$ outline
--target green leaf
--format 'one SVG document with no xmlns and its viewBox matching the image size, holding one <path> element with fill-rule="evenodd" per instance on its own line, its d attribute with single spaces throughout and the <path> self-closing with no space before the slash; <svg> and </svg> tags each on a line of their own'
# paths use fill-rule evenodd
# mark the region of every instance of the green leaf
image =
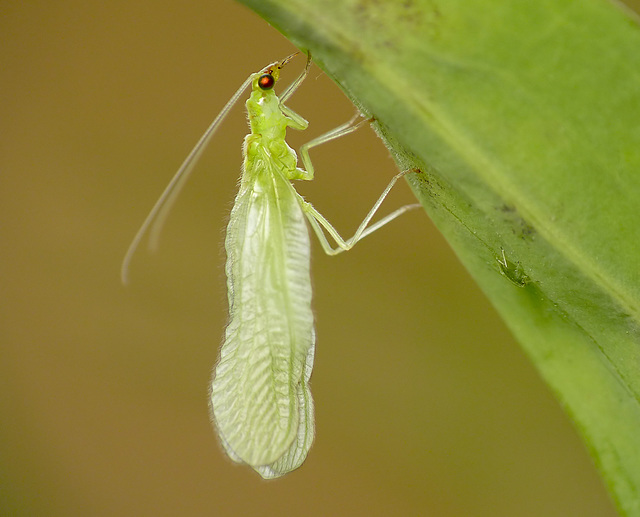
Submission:
<svg viewBox="0 0 640 517">
<path fill-rule="evenodd" d="M 402 169 L 420 169 L 408 179 L 414 191 L 463 262 L 501 314 L 578 427 L 622 513 L 640 516 L 640 29 L 630 13 L 605 0 L 541 0 L 534 2 L 503 0 L 482 3 L 463 0 L 366 1 L 362 0 L 243 0 L 302 49 L 310 50 L 317 63 L 329 73 L 364 113 L 376 116 L 380 133 Z"/>
</svg>

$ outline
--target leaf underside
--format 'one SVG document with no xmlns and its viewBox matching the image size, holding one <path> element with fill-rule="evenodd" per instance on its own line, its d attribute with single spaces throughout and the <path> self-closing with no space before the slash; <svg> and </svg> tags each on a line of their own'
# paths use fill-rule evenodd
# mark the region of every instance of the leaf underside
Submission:
<svg viewBox="0 0 640 517">
<path fill-rule="evenodd" d="M 388 2 L 353 0 L 243 0 L 300 48 L 310 50 L 316 62 L 339 84 L 364 114 L 376 116 L 379 132 L 402 169 L 420 169 L 408 179 L 415 193 L 485 293 L 489 297 L 576 424 L 622 513 L 640 516 L 640 254 L 640 28 L 629 12 L 605 0 L 543 0 L 536 2 L 501 0 L 481 4 L 469 0 Z"/>
</svg>

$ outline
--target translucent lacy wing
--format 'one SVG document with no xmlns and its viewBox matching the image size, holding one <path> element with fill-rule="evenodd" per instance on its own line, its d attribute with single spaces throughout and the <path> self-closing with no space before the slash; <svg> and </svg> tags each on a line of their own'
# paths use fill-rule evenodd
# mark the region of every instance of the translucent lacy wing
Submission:
<svg viewBox="0 0 640 517">
<path fill-rule="evenodd" d="M 315 340 L 311 299 L 309 237 L 304 215 L 292 185 L 276 171 L 255 175 L 256 182 L 242 186 L 231 214 L 226 240 L 230 319 L 220 357 L 211 386 L 211 401 L 214 420 L 224 446 L 232 459 L 250 465 L 264 477 L 277 477 L 297 468 L 304 460 L 313 440 L 313 404 L 308 384 L 312 369 Z"/>
</svg>

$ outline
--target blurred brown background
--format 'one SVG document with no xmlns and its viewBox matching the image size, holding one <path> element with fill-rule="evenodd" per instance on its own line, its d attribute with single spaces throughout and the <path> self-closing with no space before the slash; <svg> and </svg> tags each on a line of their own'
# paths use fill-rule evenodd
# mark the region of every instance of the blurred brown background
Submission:
<svg viewBox="0 0 640 517">
<path fill-rule="evenodd" d="M 246 8 L 228 0 L 174 2 L 154 1 L 93 3 L 65 0 L 0 3 L 0 258 L 2 443 L 0 461 L 0 514 L 61 516 L 264 515 L 603 516 L 616 514 L 586 452 L 571 425 L 499 318 L 422 211 L 412 212 L 339 257 L 328 258 L 314 241 L 312 252 L 318 343 L 312 386 L 316 404 L 317 438 L 305 466 L 282 480 L 266 483 L 248 468 L 233 465 L 220 450 L 209 421 L 207 388 L 226 320 L 223 235 L 241 164 L 240 147 L 247 125 L 240 105 L 232 112 L 170 216 L 158 253 L 138 252 L 132 266 L 130 287 L 120 285 L 119 266 L 128 244 L 157 197 L 209 122 L 248 74 L 295 50 L 280 34 Z M 313 151 L 318 180 L 296 187 L 346 235 L 350 235 L 396 169 L 374 132 L 365 130 Z M 350 118 L 354 108 L 316 67 L 289 105 L 312 122 L 306 134 L 290 134 L 294 147 Z M 403 182 L 385 205 L 387 211 L 413 198 Z M 304 62 L 299 59 L 284 72 L 292 79 Z"/>
</svg>

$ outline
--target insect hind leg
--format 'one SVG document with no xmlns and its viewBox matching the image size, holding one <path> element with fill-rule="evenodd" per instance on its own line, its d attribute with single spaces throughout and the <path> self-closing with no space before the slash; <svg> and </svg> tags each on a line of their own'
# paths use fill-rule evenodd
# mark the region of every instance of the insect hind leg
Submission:
<svg viewBox="0 0 640 517">
<path fill-rule="evenodd" d="M 386 197 L 399 178 L 411 172 L 417 172 L 417 169 L 409 169 L 395 175 L 391 180 L 376 202 L 367 214 L 352 237 L 348 239 L 344 239 L 327 219 L 315 209 L 312 205 L 301 198 L 302 208 L 319 240 L 324 251 L 329 255 L 335 255 L 344 251 L 348 251 L 358 242 L 363 238 L 384 226 L 401 215 L 410 210 L 421 207 L 421 204 L 408 204 L 397 209 L 370 226 L 369 224 Z M 337 244 L 337 247 L 333 247 L 324 232 L 325 230 Z"/>
</svg>

